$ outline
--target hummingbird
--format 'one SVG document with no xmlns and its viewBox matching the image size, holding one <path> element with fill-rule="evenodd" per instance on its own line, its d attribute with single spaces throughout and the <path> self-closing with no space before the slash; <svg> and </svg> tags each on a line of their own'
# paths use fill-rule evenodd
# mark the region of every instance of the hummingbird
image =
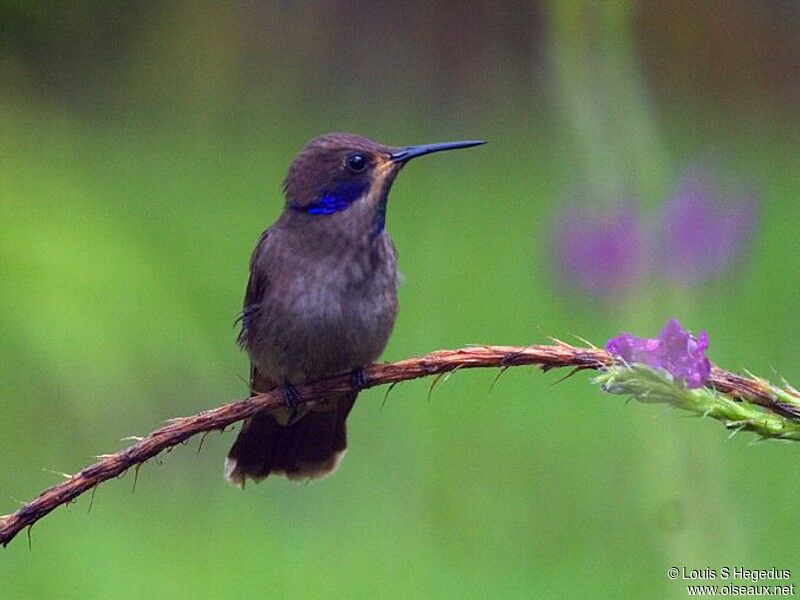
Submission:
<svg viewBox="0 0 800 600">
<path fill-rule="evenodd" d="M 225 476 L 231 483 L 243 487 L 247 477 L 257 482 L 275 473 L 296 481 L 318 478 L 335 472 L 347 448 L 346 421 L 359 391 L 333 395 L 311 408 L 299 407 L 296 386 L 334 375 L 351 373 L 356 389 L 364 384 L 363 367 L 379 359 L 387 343 L 396 320 L 398 277 L 395 245 L 386 230 L 387 197 L 398 173 L 412 159 L 437 152 L 481 145 L 483 141 L 473 140 L 398 147 L 385 145 L 351 133 L 331 133 L 311 140 L 293 160 L 283 184 L 285 207 L 278 220 L 263 232 L 250 258 L 250 274 L 240 318 L 239 344 L 250 355 L 252 396 L 282 387 L 284 407 L 258 413 L 246 420 L 225 461 Z"/>
</svg>

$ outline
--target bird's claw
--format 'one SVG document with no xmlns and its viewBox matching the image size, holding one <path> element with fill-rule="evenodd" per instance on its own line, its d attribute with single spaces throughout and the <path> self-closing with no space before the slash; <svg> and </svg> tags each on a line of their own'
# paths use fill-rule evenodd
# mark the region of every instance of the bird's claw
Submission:
<svg viewBox="0 0 800 600">
<path fill-rule="evenodd" d="M 285 405 L 289 412 L 289 424 L 293 423 L 297 419 L 300 397 L 296 387 L 287 381 L 284 384 L 283 388 Z"/>
<path fill-rule="evenodd" d="M 363 367 L 356 367 L 351 373 L 351 380 L 352 384 L 357 391 L 361 391 L 367 387 L 367 377 Z"/>
</svg>

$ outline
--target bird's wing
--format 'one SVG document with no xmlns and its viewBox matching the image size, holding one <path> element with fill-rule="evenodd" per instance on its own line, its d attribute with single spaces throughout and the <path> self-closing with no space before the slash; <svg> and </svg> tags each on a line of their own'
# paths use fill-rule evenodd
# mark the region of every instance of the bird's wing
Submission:
<svg viewBox="0 0 800 600">
<path fill-rule="evenodd" d="M 269 231 L 267 228 L 261 235 L 251 256 L 250 265 L 250 275 L 245 294 L 242 312 L 238 320 L 241 324 L 238 340 L 239 345 L 244 348 L 248 347 L 263 306 L 263 299 L 269 283 L 265 268 L 265 262 L 264 258 L 267 251 Z M 254 365 L 251 362 L 251 390 L 256 391 L 265 391 L 274 386 L 271 382 L 262 381 Z"/>
<path fill-rule="evenodd" d="M 242 325 L 238 337 L 238 342 L 241 347 L 246 347 L 258 317 L 263 297 L 268 285 L 266 274 L 263 270 L 263 263 L 261 259 L 266 250 L 269 228 L 262 233 L 256 246 L 251 256 L 250 265 L 250 274 L 245 294 L 242 311 L 237 321 Z"/>
</svg>

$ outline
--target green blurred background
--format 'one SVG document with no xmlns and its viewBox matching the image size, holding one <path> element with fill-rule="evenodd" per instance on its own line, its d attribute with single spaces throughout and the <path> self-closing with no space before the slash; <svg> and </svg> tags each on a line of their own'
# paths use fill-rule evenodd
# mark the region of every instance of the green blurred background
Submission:
<svg viewBox="0 0 800 600">
<path fill-rule="evenodd" d="M 480 137 L 490 140 L 488 147 L 421 160 L 403 172 L 392 193 L 388 225 L 400 252 L 401 312 L 385 360 L 474 343 L 529 345 L 576 334 L 600 344 L 623 328 L 654 336 L 669 316 L 711 334 L 711 358 L 722 366 L 800 382 L 798 234 L 800 187 L 800 5 L 789 1 L 655 2 L 360 3 L 332 0 L 310 3 L 85 2 L 74 4 L 1 2 L 0 12 L 0 513 L 9 512 L 61 477 L 124 445 L 120 438 L 149 432 L 168 418 L 193 413 L 246 395 L 247 360 L 235 345 L 235 321 L 246 281 L 249 254 L 260 233 L 281 211 L 280 184 L 290 159 L 309 138 L 332 130 L 355 131 L 394 145 Z M 382 409 L 383 388 L 365 392 L 350 419 L 350 452 L 335 477 L 303 486 L 276 479 L 239 491 L 222 481 L 222 461 L 235 433 L 210 434 L 198 455 L 198 439 L 142 467 L 134 494 L 132 473 L 98 488 L 90 514 L 88 496 L 48 516 L 32 530 L 32 550 L 23 534 L 0 554 L 0 597 L 441 597 L 686 596 L 685 584 L 666 579 L 666 568 L 788 567 L 799 583 L 796 447 L 729 435 L 717 424 L 603 396 L 584 373 L 553 386 L 561 374 L 518 368 L 506 373 L 490 393 L 493 371 L 459 372 L 427 398 L 429 381 L 397 386 Z M 749 256 L 724 278 L 692 289 L 649 279 L 624 297 L 600 301 L 559 287 L 548 248 L 553 219 L 577 190 L 601 206 L 625 195 L 651 216 L 688 164 L 711 158 L 725 180 L 757 184 L 761 209 Z"/>
</svg>

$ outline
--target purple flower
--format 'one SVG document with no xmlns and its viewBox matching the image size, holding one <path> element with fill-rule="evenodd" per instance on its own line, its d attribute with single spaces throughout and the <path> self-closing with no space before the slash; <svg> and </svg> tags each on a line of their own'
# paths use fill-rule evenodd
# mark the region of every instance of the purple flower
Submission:
<svg viewBox="0 0 800 600">
<path fill-rule="evenodd" d="M 598 298 L 615 300 L 623 293 L 633 291 L 646 278 L 663 277 L 689 285 L 695 285 L 730 270 L 738 259 L 743 258 L 749 248 L 757 219 L 758 205 L 755 195 L 739 192 L 726 196 L 718 192 L 715 179 L 709 171 L 697 168 L 683 179 L 674 194 L 663 203 L 651 226 L 646 226 L 635 204 L 628 202 L 603 208 L 599 207 L 572 206 L 564 210 L 554 228 L 552 257 L 556 272 L 570 292 L 577 291 Z"/>
<path fill-rule="evenodd" d="M 688 388 L 698 388 L 703 386 L 710 376 L 711 364 L 705 353 L 708 348 L 709 341 L 707 332 L 701 332 L 697 338 L 683 328 L 677 319 L 672 319 L 667 322 L 658 338 L 652 339 L 640 338 L 629 333 L 623 333 L 607 342 L 606 349 L 612 355 L 628 363 L 640 363 L 667 370 L 676 381 L 683 381 Z"/>
<path fill-rule="evenodd" d="M 683 180 L 675 194 L 663 205 L 661 225 L 664 229 L 658 241 L 662 247 L 657 248 L 656 258 L 662 271 L 671 277 L 687 284 L 694 284 L 724 272 L 748 248 L 756 218 L 757 207 L 753 196 L 744 196 L 722 199 L 716 191 L 714 179 L 708 172 L 698 170 Z"/>
<path fill-rule="evenodd" d="M 565 283 L 596 296 L 611 296 L 634 287 L 641 273 L 642 235 L 639 213 L 634 204 L 620 204 L 600 212 L 583 207 L 574 207 L 565 211 L 555 228 L 553 251 L 555 263 Z"/>
</svg>

